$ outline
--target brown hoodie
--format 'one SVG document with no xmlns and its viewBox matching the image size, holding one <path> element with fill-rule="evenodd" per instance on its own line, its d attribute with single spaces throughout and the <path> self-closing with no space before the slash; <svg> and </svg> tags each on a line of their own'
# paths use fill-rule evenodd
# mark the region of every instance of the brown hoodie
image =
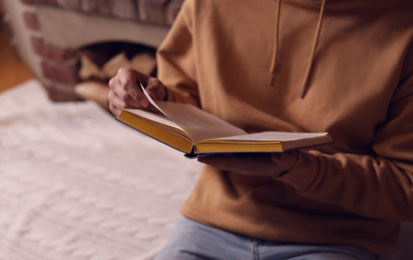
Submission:
<svg viewBox="0 0 413 260">
<path fill-rule="evenodd" d="M 177 20 L 158 52 L 159 77 L 169 89 L 169 100 L 192 103 L 250 132 L 268 130 L 330 132 L 336 144 L 300 152 L 298 161 L 294 168 L 280 178 L 253 177 L 206 167 L 190 197 L 182 208 L 183 215 L 198 221 L 227 230 L 265 239 L 303 243 L 334 243 L 359 245 L 377 254 L 386 255 L 396 245 L 400 221 L 413 221 L 413 1 L 407 0 L 248 0 L 186 0 Z"/>
</svg>

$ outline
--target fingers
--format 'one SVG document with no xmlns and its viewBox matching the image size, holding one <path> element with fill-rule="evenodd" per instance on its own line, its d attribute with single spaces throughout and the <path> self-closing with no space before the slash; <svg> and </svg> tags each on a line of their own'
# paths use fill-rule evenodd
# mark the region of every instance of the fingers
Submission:
<svg viewBox="0 0 413 260">
<path fill-rule="evenodd" d="M 116 89 L 119 93 L 122 98 L 126 101 L 128 97 L 139 107 L 145 108 L 149 106 L 149 103 L 146 98 L 140 90 L 139 84 L 146 85 L 148 80 L 149 76 L 142 73 L 140 73 L 133 69 L 129 68 L 121 68 L 118 72 L 116 77 L 118 78 L 118 85 Z"/>
<path fill-rule="evenodd" d="M 132 83 L 135 77 L 131 74 L 125 74 L 125 71 L 121 72 L 120 70 L 116 76 L 109 81 L 109 85 L 110 89 L 109 93 L 108 93 L 109 107 L 111 111 L 115 116 L 119 115 L 122 109 L 129 108 L 139 108 L 140 106 L 138 102 L 131 97 L 127 91 L 127 89 L 133 87 Z M 129 76 L 131 79 L 127 79 Z"/>
<path fill-rule="evenodd" d="M 148 101 L 140 89 L 140 83 L 144 86 L 148 84 L 149 76 L 132 69 L 128 68 L 122 68 L 118 71 L 121 86 L 125 89 L 126 93 L 142 108 L 146 108 L 150 105 Z"/>
<path fill-rule="evenodd" d="M 155 78 L 149 78 L 148 80 L 145 88 L 148 93 L 152 99 L 157 100 L 164 100 L 166 95 L 166 90 L 162 82 Z"/>
<path fill-rule="evenodd" d="M 146 108 L 150 105 L 148 101 L 144 95 L 140 90 L 140 83 L 144 87 L 150 96 L 154 100 L 163 100 L 165 96 L 166 91 L 164 85 L 157 78 L 151 77 L 147 75 L 131 69 L 126 69 L 126 73 L 121 73 L 121 84 L 125 85 L 127 93 L 135 100 L 139 102 L 142 106 Z"/>
<path fill-rule="evenodd" d="M 235 154 L 220 154 L 203 157 L 199 158 L 198 161 L 212 166 L 218 169 L 228 171 L 236 172 L 240 174 L 251 175 L 265 175 L 269 176 L 274 175 L 278 173 L 278 167 L 273 163 L 271 159 L 271 155 L 267 153 L 242 153 L 238 154 L 234 153 Z"/>
<path fill-rule="evenodd" d="M 278 177 L 292 169 L 298 157 L 298 152 L 277 153 L 270 154 L 266 153 L 250 154 L 252 153 L 240 154 L 230 154 L 214 155 L 198 158 L 198 161 L 212 166 L 218 169 L 228 171 L 236 172 L 240 174 L 251 175 L 256 175 Z"/>
<path fill-rule="evenodd" d="M 155 78 L 152 78 L 147 75 L 130 68 L 120 68 L 116 76 L 109 81 L 110 90 L 108 96 L 110 110 L 115 116 L 119 115 L 122 109 L 129 108 L 138 108 L 152 110 L 152 107 L 140 89 L 139 83 L 148 88 L 148 92 L 153 99 L 163 99 L 166 94 L 165 88 L 161 82 Z"/>
</svg>

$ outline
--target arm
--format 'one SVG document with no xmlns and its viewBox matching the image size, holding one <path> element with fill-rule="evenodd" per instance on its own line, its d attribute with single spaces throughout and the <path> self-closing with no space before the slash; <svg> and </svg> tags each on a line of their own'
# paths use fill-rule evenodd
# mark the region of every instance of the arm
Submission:
<svg viewBox="0 0 413 260">
<path fill-rule="evenodd" d="M 303 151 L 281 155 L 255 155 L 251 156 L 239 155 L 226 155 L 199 159 L 201 161 L 221 169 L 252 175 L 266 175 L 291 186 L 302 196 L 318 202 L 337 206 L 355 214 L 369 218 L 393 221 L 413 221 L 413 59 L 410 59 L 402 74 L 399 85 L 394 94 L 388 109 L 388 116 L 386 121 L 378 127 L 370 149 L 375 152 L 371 154 L 356 154 L 340 152 L 332 154 L 323 153 L 317 150 Z"/>
<path fill-rule="evenodd" d="M 409 127 L 403 127 L 403 121 L 399 116 L 396 121 L 400 120 L 400 126 L 394 125 L 394 129 L 388 133 L 388 126 L 383 126 L 379 131 L 374 146 L 377 156 L 340 153 L 329 155 L 316 150 L 293 152 L 278 154 L 236 154 L 216 155 L 198 159 L 200 162 L 208 164 L 219 169 L 250 175 L 263 175 L 272 177 L 291 186 L 300 194 L 305 197 L 319 202 L 338 206 L 356 214 L 370 218 L 397 221 L 413 221 L 413 125 L 409 122 L 413 117 L 413 94 L 409 95 L 403 103 L 405 104 L 402 115 L 406 119 L 411 118 L 405 121 L 406 125 L 410 123 Z M 404 129 L 405 133 L 396 133 L 396 129 Z"/>
<path fill-rule="evenodd" d="M 140 108 L 155 111 L 143 94 L 140 90 L 139 83 L 143 84 L 151 97 L 155 100 L 165 100 L 188 103 L 199 106 L 199 102 L 193 53 L 193 44 L 191 32 L 191 24 L 190 20 L 191 14 L 191 1 L 186 1 L 183 5 L 181 10 L 166 38 L 163 43 L 159 48 L 157 53 L 158 75 L 159 80 L 129 68 L 121 68 L 115 77 L 109 81 L 110 91 L 108 97 L 110 110 L 115 116 L 119 115 L 121 110 L 125 108 Z"/>
<path fill-rule="evenodd" d="M 196 70 L 194 50 L 195 47 L 192 35 L 192 29 L 193 3 L 194 2 L 189 0 L 184 2 L 179 14 L 174 23 L 169 33 L 157 52 L 158 78 L 164 83 L 168 90 L 168 101 L 170 101 L 193 104 L 200 107 Z"/>
<path fill-rule="evenodd" d="M 413 215 L 413 79 L 413 75 L 403 80 L 394 96 L 388 111 L 388 121 L 378 128 L 372 147 L 376 155 L 375 156 L 339 153 L 331 155 L 327 155 L 316 151 L 311 151 L 307 153 L 301 153 L 295 166 L 286 174 L 279 179 L 291 185 L 302 195 L 324 203 L 335 204 L 359 214 L 367 217 L 398 221 L 413 221 Z M 305 172 L 304 168 L 315 169 L 317 171 Z"/>
<path fill-rule="evenodd" d="M 155 100 L 165 100 L 190 103 L 195 105 L 199 105 L 195 73 L 194 59 L 192 53 L 193 46 L 189 18 L 190 7 L 189 6 L 191 1 L 185 1 L 189 4 L 184 4 L 181 11 L 163 44 L 159 47 L 157 55 L 158 71 L 159 79 L 151 77 L 133 69 L 129 68 L 121 68 L 115 77 L 111 79 L 109 83 L 110 89 L 108 96 L 110 110 L 115 116 L 119 115 L 121 110 L 127 108 L 139 108 L 149 110 L 156 112 L 156 109 L 151 106 L 146 98 L 140 90 L 139 84 L 143 84 L 151 97 Z M 170 87 L 169 91 L 165 86 Z"/>
</svg>

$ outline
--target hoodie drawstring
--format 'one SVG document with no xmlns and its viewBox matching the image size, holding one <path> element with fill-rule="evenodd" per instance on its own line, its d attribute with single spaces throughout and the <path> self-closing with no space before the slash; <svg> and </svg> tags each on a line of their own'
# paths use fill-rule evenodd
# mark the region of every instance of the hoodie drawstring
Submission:
<svg viewBox="0 0 413 260">
<path fill-rule="evenodd" d="M 303 99 L 306 93 L 308 86 L 310 77 L 314 63 L 314 61 L 315 53 L 320 33 L 323 19 L 324 9 L 325 4 L 326 0 L 323 0 L 321 5 L 320 12 L 320 13 L 317 26 L 316 31 L 314 38 L 309 60 L 305 76 L 303 83 L 302 92 L 301 90 L 300 98 Z"/>
<path fill-rule="evenodd" d="M 320 8 L 320 12 L 316 30 L 311 50 L 307 67 L 302 86 L 302 89 L 300 94 L 300 98 L 303 99 L 306 93 L 309 84 L 310 78 L 314 63 L 315 54 L 317 46 L 322 25 L 326 0 L 323 0 Z M 276 24 L 275 29 L 275 41 L 273 53 L 269 80 L 267 84 L 272 85 L 275 74 L 276 65 L 277 61 L 277 56 L 279 40 L 279 24 L 280 16 L 281 0 L 277 0 Z"/>
<path fill-rule="evenodd" d="M 277 0 L 277 7 L 275 23 L 275 33 L 274 46 L 271 63 L 270 76 L 268 81 L 268 85 L 272 86 L 275 73 L 277 59 L 279 38 L 279 32 L 280 16 L 281 0 Z"/>
</svg>

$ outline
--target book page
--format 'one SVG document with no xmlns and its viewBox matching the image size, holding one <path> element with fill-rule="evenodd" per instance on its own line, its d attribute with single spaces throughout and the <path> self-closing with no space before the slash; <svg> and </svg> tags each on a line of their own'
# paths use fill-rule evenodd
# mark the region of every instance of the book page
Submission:
<svg viewBox="0 0 413 260">
<path fill-rule="evenodd" d="M 265 132 L 263 132 L 243 135 L 227 137 L 219 138 L 221 140 L 231 140 L 254 141 L 279 141 L 283 142 L 288 141 L 292 141 L 312 138 L 323 137 L 328 135 L 329 134 L 325 132 L 317 133 L 311 133 L 291 132 L 269 131 Z"/>
<path fill-rule="evenodd" d="M 232 152 L 275 152 L 306 148 L 322 145 L 331 144 L 332 140 L 328 133 L 313 133 L 291 132 L 267 131 L 269 132 L 263 132 L 251 134 L 236 136 L 212 139 L 202 141 L 198 143 L 196 152 L 201 153 Z"/>
<path fill-rule="evenodd" d="M 176 128 L 181 130 L 184 131 L 181 127 L 163 115 L 150 112 L 140 109 L 125 109 L 125 110 L 138 115 L 140 116 L 159 123 Z"/>
<path fill-rule="evenodd" d="M 207 139 L 246 134 L 246 132 L 240 128 L 239 128 L 192 105 L 180 103 L 157 101 L 157 105 L 160 107 L 167 117 L 183 128 L 192 138 L 196 142 Z"/>
<path fill-rule="evenodd" d="M 140 87 L 143 93 L 148 100 L 151 105 L 153 106 L 163 114 L 166 116 L 167 116 L 156 103 L 150 96 L 142 84 L 140 82 Z"/>
<path fill-rule="evenodd" d="M 151 104 L 167 117 L 173 121 L 187 132 L 195 142 L 207 139 L 246 134 L 246 132 L 240 128 L 232 125 L 227 122 L 204 111 L 194 106 L 189 104 L 169 102 L 159 101 L 154 101 L 149 95 L 141 83 L 140 86 L 142 91 Z"/>
</svg>

